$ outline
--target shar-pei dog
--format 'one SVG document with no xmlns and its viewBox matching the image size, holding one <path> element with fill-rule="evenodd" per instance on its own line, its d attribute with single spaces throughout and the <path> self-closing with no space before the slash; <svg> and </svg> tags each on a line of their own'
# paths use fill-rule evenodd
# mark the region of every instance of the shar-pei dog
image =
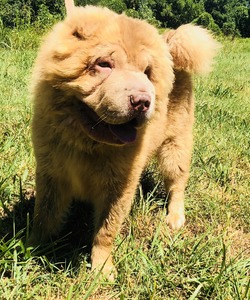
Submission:
<svg viewBox="0 0 250 300">
<path fill-rule="evenodd" d="M 218 45 L 206 30 L 190 24 L 181 26 L 162 35 L 155 28 L 144 21 L 117 14 L 105 8 L 91 6 L 75 7 L 72 0 L 65 0 L 67 15 L 64 21 L 57 24 L 44 41 L 35 64 L 33 78 L 33 109 L 32 136 L 36 161 L 36 195 L 33 228 L 28 244 L 37 246 L 47 241 L 58 233 L 74 198 L 92 203 L 94 210 L 94 230 L 91 255 L 92 269 L 100 270 L 107 276 L 111 278 L 114 270 L 111 254 L 113 242 L 125 218 L 128 214 L 142 173 L 152 157 L 156 157 L 168 194 L 168 212 L 165 223 L 174 229 L 180 228 L 185 223 L 184 208 L 184 191 L 188 179 L 192 145 L 192 129 L 194 118 L 194 102 L 192 88 L 192 74 L 208 73 Z"/>
</svg>

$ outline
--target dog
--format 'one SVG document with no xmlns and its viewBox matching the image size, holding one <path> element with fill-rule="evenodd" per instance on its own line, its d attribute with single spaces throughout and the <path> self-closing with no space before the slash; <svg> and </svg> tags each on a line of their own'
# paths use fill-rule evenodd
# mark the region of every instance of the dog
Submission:
<svg viewBox="0 0 250 300">
<path fill-rule="evenodd" d="M 65 1 L 67 15 L 65 20 L 55 25 L 52 31 L 43 42 L 34 67 L 33 78 L 33 108 L 32 137 L 36 162 L 36 195 L 33 226 L 28 245 L 41 245 L 59 232 L 73 199 L 92 202 L 94 209 L 94 231 L 91 255 L 92 270 L 101 270 L 104 275 L 111 279 L 115 271 L 111 255 L 113 242 L 125 218 L 128 214 L 142 173 L 152 157 L 156 157 L 169 195 L 166 222 L 172 229 L 178 229 L 184 225 L 184 191 L 188 179 L 192 148 L 192 128 L 194 120 L 194 105 L 192 81 L 192 74 L 203 74 L 210 71 L 213 59 L 218 49 L 218 44 L 206 30 L 190 24 L 184 25 L 160 35 L 156 29 L 145 21 L 131 18 L 123 14 L 119 15 L 109 9 L 91 6 L 75 7 L 72 0 Z"/>
</svg>

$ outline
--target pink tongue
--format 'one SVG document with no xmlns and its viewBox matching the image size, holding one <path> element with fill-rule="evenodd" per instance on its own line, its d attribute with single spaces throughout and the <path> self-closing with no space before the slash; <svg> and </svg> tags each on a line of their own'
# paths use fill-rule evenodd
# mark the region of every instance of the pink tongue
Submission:
<svg viewBox="0 0 250 300">
<path fill-rule="evenodd" d="M 121 124 L 117 125 L 109 124 L 109 128 L 110 130 L 121 142 L 126 143 L 131 143 L 135 141 L 136 139 L 137 130 L 136 129 L 131 123 L 127 123 L 125 124 Z"/>
</svg>

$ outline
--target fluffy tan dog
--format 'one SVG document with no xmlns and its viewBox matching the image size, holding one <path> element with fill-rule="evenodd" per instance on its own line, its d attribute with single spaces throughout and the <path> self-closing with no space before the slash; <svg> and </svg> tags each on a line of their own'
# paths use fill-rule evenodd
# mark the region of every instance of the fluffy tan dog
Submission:
<svg viewBox="0 0 250 300">
<path fill-rule="evenodd" d="M 208 72 L 218 45 L 204 29 L 190 25 L 182 26 L 161 36 L 155 28 L 143 21 L 130 18 L 124 15 L 119 15 L 107 9 L 89 6 L 75 8 L 72 0 L 66 1 L 67 17 L 64 21 L 56 25 L 44 42 L 37 59 L 34 72 L 34 114 L 32 127 L 35 155 L 37 163 L 36 178 L 36 187 L 37 191 L 33 229 L 29 243 L 33 245 L 41 244 L 57 233 L 69 208 L 73 198 L 91 202 L 95 209 L 95 228 L 91 257 L 93 269 L 100 269 L 105 262 L 102 272 L 109 276 L 113 268 L 111 253 L 113 241 L 129 211 L 142 171 L 154 154 L 158 159 L 159 167 L 164 177 L 166 188 L 169 192 L 169 202 L 166 222 L 171 228 L 178 229 L 184 224 L 184 190 L 188 178 L 192 144 L 192 129 L 194 109 L 191 74 Z"/>
</svg>

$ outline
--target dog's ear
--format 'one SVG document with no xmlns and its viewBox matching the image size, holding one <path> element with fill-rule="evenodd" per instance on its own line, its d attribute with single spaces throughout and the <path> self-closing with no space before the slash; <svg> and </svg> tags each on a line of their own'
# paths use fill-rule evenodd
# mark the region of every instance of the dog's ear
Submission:
<svg viewBox="0 0 250 300">
<path fill-rule="evenodd" d="M 201 74 L 208 73 L 211 69 L 213 58 L 216 54 L 219 48 L 220 48 L 220 44 L 214 40 L 207 30 L 200 27 L 189 24 L 187 24 L 179 27 L 175 30 L 168 31 L 163 35 L 165 40 L 169 46 L 170 50 L 173 59 L 174 65 L 175 70 L 183 70 L 192 73 Z"/>
<path fill-rule="evenodd" d="M 65 0 L 65 4 L 66 10 L 67 15 L 70 15 L 72 12 L 75 6 L 74 4 L 74 0 Z"/>
</svg>

